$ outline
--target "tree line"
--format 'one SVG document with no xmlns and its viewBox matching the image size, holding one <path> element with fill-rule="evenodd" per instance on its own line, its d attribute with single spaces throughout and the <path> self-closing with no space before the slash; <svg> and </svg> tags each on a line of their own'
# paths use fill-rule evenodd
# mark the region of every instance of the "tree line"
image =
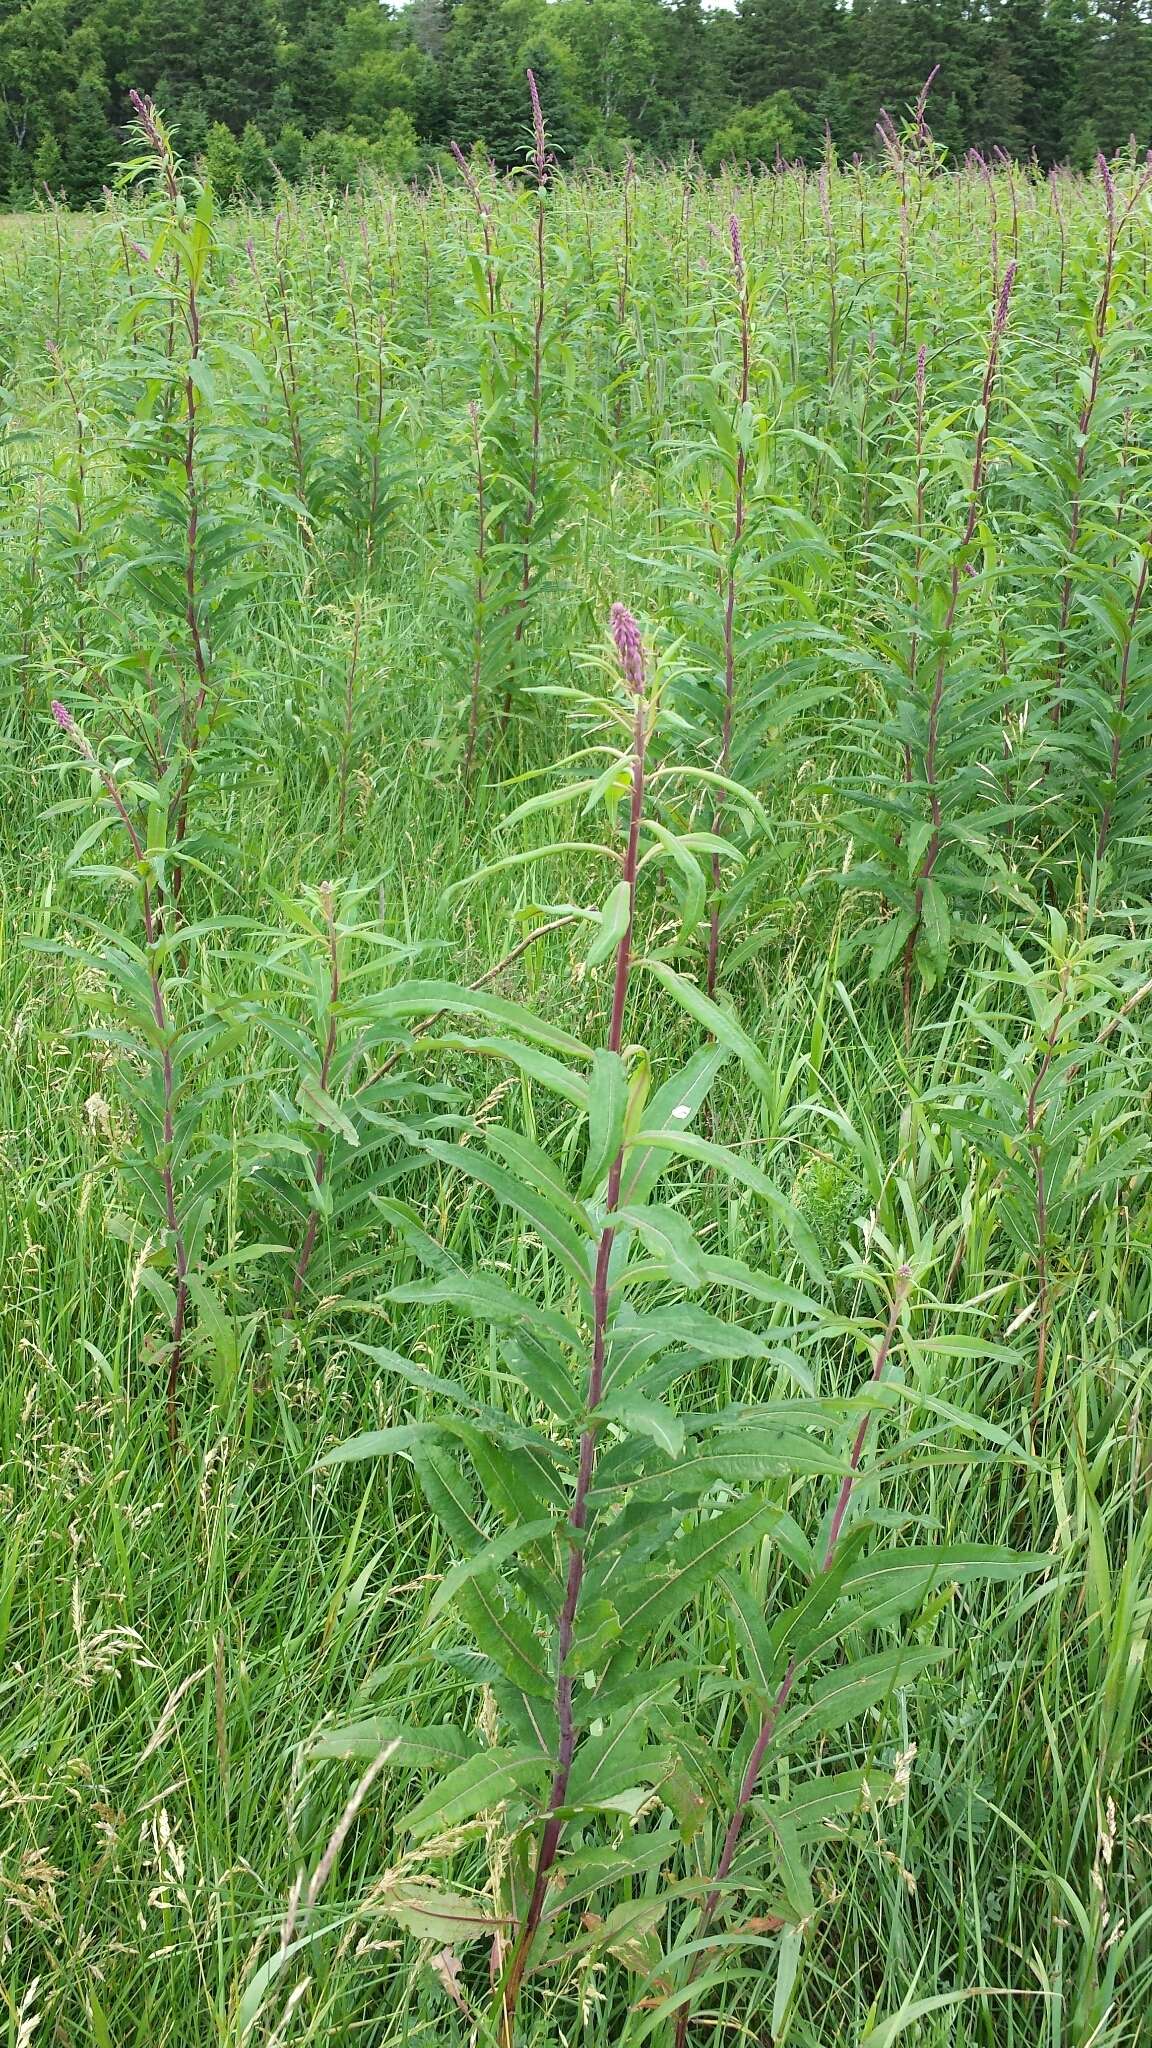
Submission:
<svg viewBox="0 0 1152 2048">
<path fill-rule="evenodd" d="M 1152 142 L 1152 14 L 1149 0 L 741 0 L 733 12 L 709 8 L 700 0 L 368 0 L 122 0 L 0 0 L 0 204 L 19 209 L 51 195 L 79 207 L 97 202 L 123 151 L 132 88 L 153 94 L 174 126 L 185 158 L 203 157 L 223 197 L 242 188 L 258 197 L 310 174 L 346 186 L 369 167 L 408 177 L 435 163 L 451 141 L 482 146 L 501 168 L 523 162 L 526 140 L 525 68 L 540 79 L 553 149 L 562 165 L 619 167 L 630 153 L 674 160 L 695 149 L 708 170 L 730 161 L 814 160 L 830 142 L 842 158 L 873 149 L 879 109 L 903 110 L 936 65 L 930 120 L 937 141 L 958 157 L 971 148 L 1087 167 L 1099 151 Z"/>
</svg>

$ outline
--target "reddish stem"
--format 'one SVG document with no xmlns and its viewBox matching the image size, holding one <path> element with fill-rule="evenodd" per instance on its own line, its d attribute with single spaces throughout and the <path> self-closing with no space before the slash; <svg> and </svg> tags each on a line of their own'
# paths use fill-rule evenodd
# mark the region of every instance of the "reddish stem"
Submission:
<svg viewBox="0 0 1152 2048">
<path fill-rule="evenodd" d="M 774 1700 L 764 1716 L 744 1772 L 710 1890 L 702 1907 L 698 1935 L 704 1938 L 709 1931 L 734 1860 L 750 1804 L 756 1792 L 762 1768 L 781 1717 L 800 1672 L 802 1659 L 794 1654 L 789 1663 Z M 826 1574 L 833 1564 L 861 1462 L 871 1419 L 870 1411 L 863 1416 L 857 1430 L 850 1459 L 850 1468 L 843 1480 L 832 1517 L 821 1565 L 821 1574 Z M 875 1355 L 870 1384 L 879 1384 L 884 1372 L 911 1283 L 911 1270 L 905 1265 L 900 1268 L 885 1329 Z M 691 2023 L 692 2003 L 687 1999 L 678 2012 L 674 2048 L 684 2048 Z M 704 1965 L 705 1951 L 698 1950 L 688 1979 L 691 1987 Z"/>
<path fill-rule="evenodd" d="M 1016 269 L 1010 265 L 1002 282 L 990 342 L 980 401 L 980 423 L 976 438 L 966 520 L 959 547 L 952 561 L 949 601 L 940 633 L 940 647 L 929 710 L 926 749 L 924 759 L 924 781 L 927 786 L 932 832 L 917 876 L 914 900 L 914 922 L 904 948 L 902 981 L 905 1039 L 911 1039 L 911 979 L 916 948 L 922 928 L 925 896 L 941 850 L 943 819 L 937 772 L 938 745 L 951 636 L 956 618 L 966 554 L 973 541 L 983 501 L 992 398 L 996 382 L 1000 351 Z"/>
<path fill-rule="evenodd" d="M 544 1913 L 550 1875 L 562 1841 L 564 1825 L 556 1810 L 564 1806 L 577 1742 L 573 1705 L 575 1679 L 567 1670 L 584 1576 L 588 1498 L 595 1472 L 598 1425 L 591 1419 L 581 1433 L 577 1477 L 568 1521 L 569 1548 L 565 1595 L 557 1627 L 557 1676 L 555 1698 L 558 1732 L 556 1763 L 549 1798 L 550 1811 L 538 1847 L 531 1894 L 504 1979 L 501 1994 L 504 2034 L 509 2043 L 520 1990 Z M 647 736 L 647 708 L 642 684 L 635 689 L 631 769 L 632 785 L 629 830 L 622 875 L 629 889 L 628 923 L 617 948 L 607 1047 L 612 1053 L 620 1053 L 631 965 L 640 829 L 643 817 Z M 606 1361 L 610 1262 L 617 1229 L 613 1221 L 606 1220 L 599 1239 L 592 1292 L 592 1347 L 585 1402 L 586 1415 L 593 1417 L 601 1399 Z M 605 1209 L 610 1220 L 618 1205 L 624 1160 L 622 1144 L 609 1171 Z"/>
</svg>

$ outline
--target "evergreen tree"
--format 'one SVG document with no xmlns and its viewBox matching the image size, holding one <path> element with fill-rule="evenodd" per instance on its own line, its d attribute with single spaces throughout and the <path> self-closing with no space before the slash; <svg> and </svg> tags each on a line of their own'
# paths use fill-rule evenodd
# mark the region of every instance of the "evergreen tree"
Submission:
<svg viewBox="0 0 1152 2048">
<path fill-rule="evenodd" d="M 80 78 L 66 102 L 65 149 L 65 178 L 69 200 L 73 205 L 88 206 L 99 203 L 103 188 L 108 181 L 117 155 L 117 146 L 107 118 L 107 89 L 102 73 L 89 69 Z"/>
<path fill-rule="evenodd" d="M 977 125 L 973 140 L 986 153 L 998 146 L 1010 154 L 1023 155 L 1028 152 L 1029 138 L 1025 122 L 1026 87 L 1019 65 L 1019 48 L 1008 34 L 1000 33 L 991 38 L 982 66 L 982 85 Z"/>
<path fill-rule="evenodd" d="M 501 167 L 522 167 L 530 133 L 525 67 L 538 73 L 554 149 L 562 161 L 620 162 L 629 147 L 673 157 L 695 143 L 708 157 L 772 155 L 774 134 L 787 154 L 818 154 L 826 128 L 840 153 L 871 149 L 880 107 L 902 121 L 930 72 L 939 67 L 928 106 L 928 124 L 953 157 L 971 144 L 1090 167 L 1097 151 L 1152 143 L 1152 0 L 734 0 L 722 9 L 704 0 L 405 0 L 192 0 L 0 0 L 0 195 L 29 197 L 35 176 L 93 203 L 119 153 L 130 87 L 153 93 L 173 126 L 185 159 L 203 152 L 216 124 L 240 139 L 251 123 L 265 137 L 287 136 L 283 156 L 301 172 L 307 138 L 325 138 L 315 160 L 335 182 L 347 182 L 375 162 L 407 175 L 440 141 L 482 142 Z M 222 141 L 214 134 L 211 147 L 230 176 Z"/>
<path fill-rule="evenodd" d="M 838 0 L 740 0 L 738 37 L 736 43 L 736 83 L 745 105 L 757 105 L 783 89 L 812 105 L 829 77 L 835 74 L 841 63 L 844 20 Z"/>
<path fill-rule="evenodd" d="M 238 184 L 244 193 L 256 199 L 268 199 L 276 190 L 276 171 L 262 130 L 255 122 L 247 122 L 240 143 L 238 158 Z"/>
<path fill-rule="evenodd" d="M 272 17 L 264 0 L 200 0 L 200 38 L 202 54 L 202 85 L 210 117 L 239 133 L 248 121 L 260 121 L 270 107 L 277 77 L 277 51 Z"/>
<path fill-rule="evenodd" d="M 739 24 L 731 14 L 705 13 L 700 0 L 674 0 L 667 14 L 663 37 L 664 56 L 660 84 L 665 110 L 661 130 L 653 139 L 660 150 L 672 153 L 694 143 L 701 145 L 721 125 L 733 107 L 736 95 L 733 79 Z"/>
<path fill-rule="evenodd" d="M 519 68 L 517 40 L 511 22 L 499 0 L 466 0 L 454 13 L 445 56 L 445 89 L 450 133 L 466 151 L 480 140 L 497 163 L 506 168 L 523 162 L 528 128 L 525 79 Z"/>
<path fill-rule="evenodd" d="M 323 21 L 310 17 L 304 22 L 294 40 L 287 45 L 282 55 L 282 78 L 289 92 L 294 113 L 307 133 L 314 133 L 338 120 L 340 113 L 340 91 L 333 54 L 333 33 Z"/>
<path fill-rule="evenodd" d="M 1021 85 L 1018 119 L 1018 145 L 1022 153 L 1033 152 L 1045 167 L 1063 159 L 1076 112 L 1078 71 L 1085 53 L 1081 11 L 1073 0 L 1005 0 L 1001 12 L 1002 31 L 1011 48 L 1013 66 Z M 1007 149 L 1014 145 L 997 137 Z"/>
<path fill-rule="evenodd" d="M 1095 32 L 1088 40 L 1084 65 L 1085 113 L 1094 126 L 1106 154 L 1123 147 L 1133 135 L 1141 149 L 1152 143 L 1152 30 L 1139 0 L 1097 0 Z"/>
<path fill-rule="evenodd" d="M 49 128 L 42 135 L 33 156 L 32 167 L 33 192 L 37 198 L 63 196 L 66 168 L 63 154 L 55 134 Z"/>
<path fill-rule="evenodd" d="M 171 113 L 176 104 L 201 83 L 200 61 L 204 46 L 204 37 L 195 10 L 186 6 L 171 6 L 171 0 L 144 0 L 140 10 L 142 65 L 136 76 L 125 79 L 125 92 L 130 86 L 153 93 L 166 112 Z"/>
</svg>

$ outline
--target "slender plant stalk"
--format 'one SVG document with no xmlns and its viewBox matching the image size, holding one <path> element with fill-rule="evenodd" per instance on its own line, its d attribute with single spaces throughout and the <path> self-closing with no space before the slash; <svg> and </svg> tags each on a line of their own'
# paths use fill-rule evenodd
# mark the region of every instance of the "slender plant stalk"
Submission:
<svg viewBox="0 0 1152 2048">
<path fill-rule="evenodd" d="M 278 324 L 284 336 L 284 352 L 276 351 L 276 372 L 282 395 L 292 451 L 297 493 L 302 510 L 298 516 L 300 531 L 306 546 L 311 546 L 313 537 L 307 515 L 307 477 L 300 422 L 299 389 L 295 349 L 283 255 L 280 245 L 280 221 L 278 217 L 275 228 L 277 287 L 277 305 L 275 314 L 260 270 L 252 237 L 247 238 L 246 253 L 263 306 L 267 328 L 270 334 Z"/>
<path fill-rule="evenodd" d="M 911 1034 L 911 980 L 916 948 L 922 930 L 925 896 L 941 851 L 943 820 L 937 761 L 951 635 L 955 624 L 967 553 L 974 538 L 984 495 L 991 406 L 1016 270 L 1010 263 L 1002 283 L 994 317 L 984 377 L 965 525 L 951 568 L 949 600 L 940 635 L 940 647 L 929 708 L 924 767 L 932 830 L 917 876 L 914 899 L 914 920 L 903 953 L 903 1011 L 906 1042 Z"/>
<path fill-rule="evenodd" d="M 452 140 L 449 146 L 475 206 L 480 221 L 485 250 L 485 274 L 490 322 L 495 322 L 497 300 L 491 213 L 470 163 L 457 142 Z"/>
<path fill-rule="evenodd" d="M 85 527 L 84 511 L 87 470 L 87 457 L 84 414 L 74 382 L 67 371 L 59 348 L 55 340 L 49 339 L 44 343 L 56 375 L 64 385 L 72 411 L 76 443 L 76 491 L 73 510 L 77 544 L 76 581 L 78 590 L 84 590 L 86 569 L 83 547 Z"/>
<path fill-rule="evenodd" d="M 792 1656 L 774 1699 L 763 1718 L 744 1772 L 709 1891 L 701 1910 L 698 1938 L 706 1937 L 711 1927 L 735 1857 L 751 1801 L 755 1795 L 766 1756 L 801 1669 L 801 1657 Z M 858 1425 L 847 1472 L 843 1478 L 830 1523 L 820 1569 L 824 1575 L 833 1565 L 860 1466 L 872 1417 L 867 1411 Z M 874 1357 L 871 1384 L 877 1385 L 883 1377 L 912 1280 L 909 1266 L 899 1268 L 887 1322 Z M 675 2048 L 684 2048 L 691 2026 L 693 2004 L 687 1998 L 678 2011 L 675 2034 Z M 705 1950 L 696 1953 L 689 1979 L 690 1987 L 704 1967 Z"/>
<path fill-rule="evenodd" d="M 355 692 L 359 660 L 362 619 L 362 600 L 358 597 L 354 605 L 352 642 L 345 672 L 345 683 L 338 793 L 338 854 L 343 859 L 346 840 L 347 806 L 351 753 L 355 708 Z"/>
<path fill-rule="evenodd" d="M 737 560 L 745 528 L 747 504 L 746 414 L 750 399 L 751 373 L 751 317 L 749 287 L 739 220 L 733 213 L 729 225 L 733 263 L 738 293 L 741 345 L 738 433 L 732 524 L 725 585 L 724 639 L 724 698 L 719 773 L 729 774 L 735 707 L 735 633 L 737 594 Z M 712 898 L 707 959 L 707 993 L 713 995 L 718 971 L 720 924 L 720 858 L 714 852 L 711 861 Z M 725 807 L 722 801 L 713 812 L 712 831 L 720 833 Z"/>
<path fill-rule="evenodd" d="M 838 355 L 839 310 L 837 292 L 837 275 L 838 257 L 835 227 L 830 204 L 828 158 L 820 166 L 818 186 L 821 213 L 826 235 L 829 294 L 828 350 L 827 373 L 830 389 L 836 375 Z"/>
<path fill-rule="evenodd" d="M 568 1521 L 570 1531 L 565 1595 L 557 1626 L 555 1706 L 558 1730 L 558 1745 L 549 1800 L 550 1813 L 540 1837 L 528 1905 L 516 1937 L 500 1991 L 504 2034 L 509 2048 L 520 1990 L 543 1916 L 550 1878 L 565 1828 L 557 1810 L 563 1808 L 578 1740 L 573 1707 L 575 1677 L 566 1669 L 572 1645 L 584 1575 L 588 1502 L 596 1467 L 598 1427 L 592 1419 L 581 1433 L 577 1476 Z M 609 1052 L 620 1053 L 632 958 L 640 832 L 644 810 L 648 713 L 643 645 L 636 622 L 623 605 L 613 606 L 612 627 L 624 675 L 634 699 L 631 763 L 631 804 L 623 873 L 629 894 L 627 925 L 617 947 L 607 1045 Z M 592 1418 L 601 1400 L 606 1360 L 610 1262 L 617 1229 L 611 1217 L 618 1206 L 625 1153 L 622 1143 L 609 1170 L 606 1194 L 606 1220 L 597 1246 L 592 1295 L 592 1341 L 584 1410 Z"/>
<path fill-rule="evenodd" d="M 534 72 L 529 68 L 527 74 L 532 108 L 534 143 L 530 161 L 537 180 L 535 224 L 536 283 L 533 334 L 529 481 L 525 514 L 520 606 L 514 633 L 514 647 L 520 647 L 527 622 L 528 599 L 532 580 L 531 544 L 536 519 L 540 480 L 542 417 L 543 341 L 547 304 L 546 240 L 547 188 L 553 159 L 548 149 L 544 117 Z M 504 717 L 510 710 L 510 694 L 505 694 Z"/>
<path fill-rule="evenodd" d="M 330 884 L 324 884 L 319 891 L 325 922 L 329 967 L 328 1021 L 321 1057 L 319 1084 L 321 1092 L 327 1093 L 337 1038 L 337 1007 L 339 1002 L 341 981 L 332 889 Z M 314 1249 L 320 1221 L 319 1204 L 313 1203 L 293 1274 L 291 1314 L 296 1315 Z M 322 1142 L 318 1147 L 313 1160 L 313 1175 L 317 1196 L 323 1187 L 327 1166 L 328 1147 Z"/>
<path fill-rule="evenodd" d="M 487 514 L 485 466 L 478 405 L 474 401 L 468 406 L 473 438 L 477 505 L 477 538 L 474 601 L 473 649 L 468 732 L 463 768 L 465 783 L 470 780 L 479 730 L 480 694 L 483 666 L 485 611 L 487 595 Z"/>
<path fill-rule="evenodd" d="M 171 841 L 178 850 L 187 835 L 189 801 L 199 743 L 199 722 L 209 693 L 209 659 L 201 612 L 200 525 L 203 495 L 200 475 L 198 378 L 203 350 L 201 317 L 196 273 L 189 263 L 182 266 L 177 256 L 176 284 L 183 273 L 184 283 L 181 308 L 188 350 L 183 381 L 184 415 L 181 460 L 184 480 L 185 514 L 183 558 L 184 616 L 195 673 L 195 685 L 190 699 L 181 668 L 181 731 L 185 760 L 171 807 Z M 176 219 L 184 208 L 179 171 L 169 137 L 151 100 L 132 92 L 130 97 L 144 136 L 154 152 L 166 197 Z M 177 912 L 183 885 L 183 868 L 178 859 L 173 863 L 170 896 L 172 910 Z M 176 344 L 171 336 L 170 356 Z"/>
<path fill-rule="evenodd" d="M 1067 239 L 1066 224 L 1060 195 L 1059 174 L 1057 167 L 1053 164 L 1048 173 L 1048 185 L 1052 207 L 1058 229 L 1060 253 L 1057 293 L 1057 309 L 1062 312 L 1066 279 L 1067 259 Z M 1060 344 L 1061 330 L 1058 324 L 1055 336 L 1056 346 Z"/>
<path fill-rule="evenodd" d="M 1036 1249 L 1037 1325 L 1036 1358 L 1031 1413 L 1031 1426 L 1034 1435 L 1042 1397 L 1047 1365 L 1051 1316 L 1050 1279 L 1048 1252 L 1048 1197 L 1046 1161 L 1041 1129 L 1044 1113 L 1040 1095 L 1053 1061 L 1066 1009 L 1070 968 L 1066 966 L 1061 976 L 1056 1010 L 1045 1038 L 1043 1054 L 1027 1098 L 1026 1111 L 1027 1146 L 1033 1172 Z"/>
<path fill-rule="evenodd" d="M 1120 239 L 1141 196 L 1152 181 L 1152 168 L 1146 170 L 1124 207 L 1120 207 L 1107 158 L 1101 153 L 1096 160 L 1105 198 L 1106 237 L 1103 274 L 1093 316 L 1092 341 L 1087 367 L 1087 386 L 1077 423 L 1077 452 L 1065 547 L 1066 566 L 1061 588 L 1055 683 L 1052 705 L 1052 721 L 1058 725 L 1062 715 L 1062 698 L 1068 651 L 1067 636 L 1075 585 L 1074 562 L 1082 531 L 1084 489 L 1093 420 L 1101 389 L 1104 357 Z M 1063 268 L 1063 226 L 1061 220 Z"/>
<path fill-rule="evenodd" d="M 635 158 L 630 150 L 625 167 L 622 196 L 623 216 L 623 242 L 619 273 L 617 301 L 617 349 L 622 349 L 630 295 L 633 224 L 632 217 L 632 198 L 636 176 Z M 614 429 L 616 441 L 620 438 L 623 409 L 623 394 L 620 388 L 618 367 L 614 415 Z"/>
<path fill-rule="evenodd" d="M 1140 614 L 1147 591 L 1149 576 L 1149 556 L 1152 549 L 1152 530 L 1146 538 L 1122 645 L 1118 687 L 1113 711 L 1112 732 L 1109 756 L 1109 793 L 1101 813 L 1096 844 L 1096 864 L 1099 869 L 1107 852 L 1113 824 L 1116 791 L 1119 774 L 1130 687 L 1131 656 Z"/>
<path fill-rule="evenodd" d="M 926 383 L 926 349 L 923 344 L 918 351 L 915 378 L 915 453 L 916 469 L 915 514 L 916 545 L 914 559 L 914 589 L 915 621 L 910 640 L 908 670 L 910 684 L 915 687 L 919 650 L 919 618 L 922 599 L 922 580 L 925 526 L 925 480 L 923 462 Z M 912 752 L 910 744 L 905 742 L 903 750 L 904 780 L 908 785 L 912 779 Z"/>
<path fill-rule="evenodd" d="M 1104 186 L 1107 229 L 1103 275 L 1093 317 L 1092 340 L 1087 369 L 1087 386 L 1077 423 L 1077 449 L 1074 485 L 1069 505 L 1066 544 L 1066 566 L 1061 588 L 1054 699 L 1052 709 L 1054 723 L 1059 724 L 1062 712 L 1061 701 L 1067 656 L 1067 636 L 1074 586 L 1074 559 L 1080 538 L 1084 485 L 1093 417 L 1100 392 L 1104 350 L 1115 270 L 1118 229 L 1115 191 L 1106 158 L 1101 154 L 1097 160 Z"/>
<path fill-rule="evenodd" d="M 128 836 L 140 883 L 150 1005 L 160 1050 L 162 1105 L 162 1148 L 159 1168 L 167 1228 L 171 1239 L 176 1269 L 176 1284 L 170 1334 L 167 1380 L 167 1424 L 170 1444 L 176 1441 L 177 1395 L 182 1369 L 188 1298 L 189 1263 L 187 1243 L 177 1204 L 172 1159 L 175 1131 L 175 1102 L 176 1090 L 171 1033 L 163 981 L 156 952 L 160 929 L 149 876 L 146 849 L 113 774 L 100 766 L 93 748 L 66 707 L 54 700 L 51 706 L 54 718 L 78 749 L 85 761 L 95 768 Z"/>
</svg>

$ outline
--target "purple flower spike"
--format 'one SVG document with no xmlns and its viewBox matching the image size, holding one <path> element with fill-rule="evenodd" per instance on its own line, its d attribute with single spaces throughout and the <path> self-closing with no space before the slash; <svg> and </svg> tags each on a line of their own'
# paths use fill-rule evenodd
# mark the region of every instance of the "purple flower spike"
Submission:
<svg viewBox="0 0 1152 2048">
<path fill-rule="evenodd" d="M 1011 262 L 1005 271 L 994 321 L 994 337 L 997 342 L 1003 336 L 1007 323 L 1010 301 L 1017 271 L 1017 263 Z"/>
<path fill-rule="evenodd" d="M 919 401 L 923 405 L 926 383 L 926 345 L 921 345 L 918 351 L 916 363 L 915 385 Z"/>
<path fill-rule="evenodd" d="M 1108 221 L 1113 225 L 1115 220 L 1115 191 L 1110 169 L 1106 156 L 1102 152 L 1097 155 L 1097 166 L 1104 189 Z"/>
<path fill-rule="evenodd" d="M 915 121 L 918 139 L 924 140 L 926 133 L 925 115 L 928 98 L 941 67 L 938 61 L 933 67 L 922 87 L 915 108 Z"/>
<path fill-rule="evenodd" d="M 731 214 L 729 225 L 732 253 L 737 285 L 743 291 L 745 280 L 745 265 L 740 224 L 737 215 Z"/>
<path fill-rule="evenodd" d="M 162 152 L 164 145 L 155 105 L 151 98 L 132 89 L 129 94 L 129 98 L 146 138 L 153 148 Z"/>
<path fill-rule="evenodd" d="M 534 146 L 531 160 L 540 184 L 546 183 L 548 171 L 552 160 L 547 148 L 545 123 L 536 79 L 533 70 L 529 68 L 527 74 L 533 120 Z"/>
<path fill-rule="evenodd" d="M 634 693 L 638 696 L 643 693 L 645 686 L 645 666 L 643 640 L 636 619 L 627 607 L 617 601 L 611 608 L 611 630 L 624 675 Z"/>
<path fill-rule="evenodd" d="M 85 760 L 94 763 L 96 758 L 92 748 L 70 711 L 59 700 L 52 700 L 51 707 L 52 714 L 57 724 L 74 743 Z"/>
</svg>

